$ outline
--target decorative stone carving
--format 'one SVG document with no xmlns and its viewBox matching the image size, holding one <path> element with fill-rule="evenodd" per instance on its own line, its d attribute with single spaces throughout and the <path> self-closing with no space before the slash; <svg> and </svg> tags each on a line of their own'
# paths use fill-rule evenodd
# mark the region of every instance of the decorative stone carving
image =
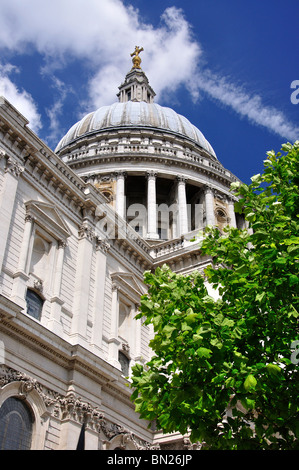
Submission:
<svg viewBox="0 0 299 470">
<path fill-rule="evenodd" d="M 101 250 L 103 253 L 107 253 L 108 252 L 110 248 L 110 244 L 106 241 L 102 239 L 99 237 L 97 237 L 96 240 L 96 248 L 97 250 Z"/>
<path fill-rule="evenodd" d="M 79 227 L 78 234 L 79 239 L 81 239 L 85 238 L 91 241 L 92 241 L 95 235 L 93 230 L 92 229 L 92 228 L 85 224 L 83 224 Z"/>
<path fill-rule="evenodd" d="M 35 280 L 34 283 L 34 288 L 40 292 L 41 294 L 43 290 L 43 284 L 42 280 Z"/>
<path fill-rule="evenodd" d="M 130 351 L 130 347 L 128 343 L 122 343 L 122 351 L 123 351 L 128 354 Z"/>
<path fill-rule="evenodd" d="M 3 365 L 0 368 L 0 389 L 11 382 L 19 382 L 19 399 L 26 399 L 27 395 L 33 390 L 37 391 L 51 415 L 62 422 L 69 419 L 73 420 L 80 424 L 85 423 L 87 428 L 99 433 L 102 432 L 108 441 L 119 435 L 123 435 L 122 441 L 125 448 L 129 441 L 134 443 L 134 446 L 138 449 L 150 449 L 150 444 L 134 435 L 122 426 L 118 424 L 106 419 L 105 415 L 97 408 L 84 401 L 76 395 L 74 391 L 70 391 L 64 396 L 58 393 L 48 389 L 29 376 Z"/>
<path fill-rule="evenodd" d="M 9 156 L 6 163 L 6 167 L 5 172 L 8 172 L 19 178 L 20 174 L 24 171 L 24 168 L 21 166 L 14 160 L 10 157 Z"/>
</svg>

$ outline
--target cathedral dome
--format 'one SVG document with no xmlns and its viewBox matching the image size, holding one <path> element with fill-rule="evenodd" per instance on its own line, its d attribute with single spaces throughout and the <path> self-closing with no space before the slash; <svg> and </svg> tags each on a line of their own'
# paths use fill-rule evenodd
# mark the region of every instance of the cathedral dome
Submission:
<svg viewBox="0 0 299 470">
<path fill-rule="evenodd" d="M 117 215 L 122 218 L 143 238 L 154 244 L 158 241 L 174 239 L 206 225 L 215 225 L 216 218 L 221 216 L 221 223 L 227 222 L 230 216 L 229 187 L 235 177 L 219 162 L 213 149 L 200 130 L 185 117 L 168 107 L 162 106 L 154 102 L 155 93 L 140 66 L 139 52 L 143 49 L 136 46 L 132 68 L 126 76 L 117 93 L 118 101 L 89 113 L 71 127 L 56 147 L 56 154 L 83 179 L 102 193 Z"/>
<path fill-rule="evenodd" d="M 150 103 L 143 101 L 128 101 L 126 102 L 117 102 L 108 106 L 104 106 L 89 114 L 72 126 L 65 136 L 60 141 L 55 151 L 58 152 L 64 147 L 84 136 L 88 136 L 98 132 L 115 128 L 150 128 L 154 130 L 160 130 L 180 135 L 194 142 L 208 152 L 212 157 L 216 158 L 215 152 L 210 144 L 198 128 L 193 125 L 187 118 L 177 113 L 173 109 L 154 103 Z"/>
</svg>

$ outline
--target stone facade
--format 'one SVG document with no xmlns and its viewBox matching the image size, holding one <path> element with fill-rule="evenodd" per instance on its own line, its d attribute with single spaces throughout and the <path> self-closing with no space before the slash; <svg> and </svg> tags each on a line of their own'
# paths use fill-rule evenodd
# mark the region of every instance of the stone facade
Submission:
<svg viewBox="0 0 299 470">
<path fill-rule="evenodd" d="M 203 270 L 209 261 L 200 256 L 198 245 L 190 239 L 207 224 L 242 224 L 235 216 L 229 186 L 236 178 L 221 165 L 207 143 L 204 149 L 199 142 L 168 127 L 156 128 L 143 122 L 136 125 L 121 124 L 93 129 L 87 127 L 73 138 L 63 140 L 54 153 L 31 131 L 26 120 L 4 97 L 0 101 L 0 331 L 0 419 L 8 399 L 13 397 L 21 401 L 29 410 L 32 420 L 31 449 L 71 450 L 76 448 L 81 430 L 85 426 L 85 449 L 193 449 L 187 437 L 177 436 L 162 437 L 137 417 L 131 402 L 127 376 L 133 364 L 148 362 L 151 354 L 148 345 L 153 333 L 151 328 L 134 319 L 141 295 L 147 291 L 143 281 L 143 272 L 166 263 L 175 271 L 185 273 L 195 270 Z M 142 71 L 131 71 L 120 89 L 119 96 L 122 103 L 135 102 L 153 106 L 154 93 Z M 145 213 L 137 218 L 134 204 L 145 208 Z M 160 215 L 172 206 L 171 217 L 164 220 Z"/>
</svg>

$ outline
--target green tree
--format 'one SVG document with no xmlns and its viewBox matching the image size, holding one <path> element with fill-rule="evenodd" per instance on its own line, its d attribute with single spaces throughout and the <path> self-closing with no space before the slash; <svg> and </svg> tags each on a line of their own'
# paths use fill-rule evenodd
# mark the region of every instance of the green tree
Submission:
<svg viewBox="0 0 299 470">
<path fill-rule="evenodd" d="M 197 272 L 186 276 L 174 273 L 166 266 L 144 274 L 145 283 L 149 286 L 148 294 L 142 297 L 138 317 L 154 327 L 155 336 L 150 344 L 154 357 L 144 366 L 134 365 L 131 386 L 133 390 L 131 398 L 140 417 L 157 423 L 157 427 L 167 434 L 176 431 L 189 434 L 192 442 L 203 441 L 207 449 L 298 449 L 299 427 L 299 388 L 297 354 L 292 349 L 299 345 L 298 325 L 299 309 L 298 289 L 299 285 L 299 140 L 294 145 L 284 144 L 282 153 L 268 152 L 263 174 L 254 176 L 250 185 L 233 183 L 232 190 L 237 197 L 236 210 L 244 214 L 250 230 L 207 228 L 200 248 L 202 255 L 210 255 L 211 263 L 204 274 Z M 207 280 L 219 293 L 218 298 L 209 297 L 206 285 Z"/>
</svg>

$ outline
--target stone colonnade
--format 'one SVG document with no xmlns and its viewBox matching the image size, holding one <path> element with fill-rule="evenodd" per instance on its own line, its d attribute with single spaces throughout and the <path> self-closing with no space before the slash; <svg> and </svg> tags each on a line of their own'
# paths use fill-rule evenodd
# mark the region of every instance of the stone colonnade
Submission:
<svg viewBox="0 0 299 470">
<path fill-rule="evenodd" d="M 186 234 L 190 230 L 188 218 L 188 207 L 186 189 L 187 178 L 183 176 L 176 176 L 176 202 L 170 206 L 170 210 L 175 210 L 176 214 L 175 221 L 173 218 L 173 225 L 175 228 L 175 235 L 173 232 L 173 238 Z M 154 171 L 147 171 L 146 175 L 147 183 L 147 191 L 146 195 L 147 199 L 146 215 L 147 231 L 146 238 L 154 240 L 159 239 L 157 223 L 158 218 L 157 189 L 156 185 L 157 179 L 157 173 Z M 126 220 L 126 190 L 125 179 L 128 173 L 124 171 L 115 172 L 116 179 L 115 209 L 118 215 Z M 202 188 L 204 192 L 205 218 L 205 225 L 217 225 L 215 214 L 214 199 L 214 189 L 207 185 Z M 227 199 L 228 203 L 228 220 L 231 226 L 236 226 L 236 221 L 234 211 L 234 204 L 232 200 Z M 203 227 L 194 227 L 196 229 Z"/>
</svg>

